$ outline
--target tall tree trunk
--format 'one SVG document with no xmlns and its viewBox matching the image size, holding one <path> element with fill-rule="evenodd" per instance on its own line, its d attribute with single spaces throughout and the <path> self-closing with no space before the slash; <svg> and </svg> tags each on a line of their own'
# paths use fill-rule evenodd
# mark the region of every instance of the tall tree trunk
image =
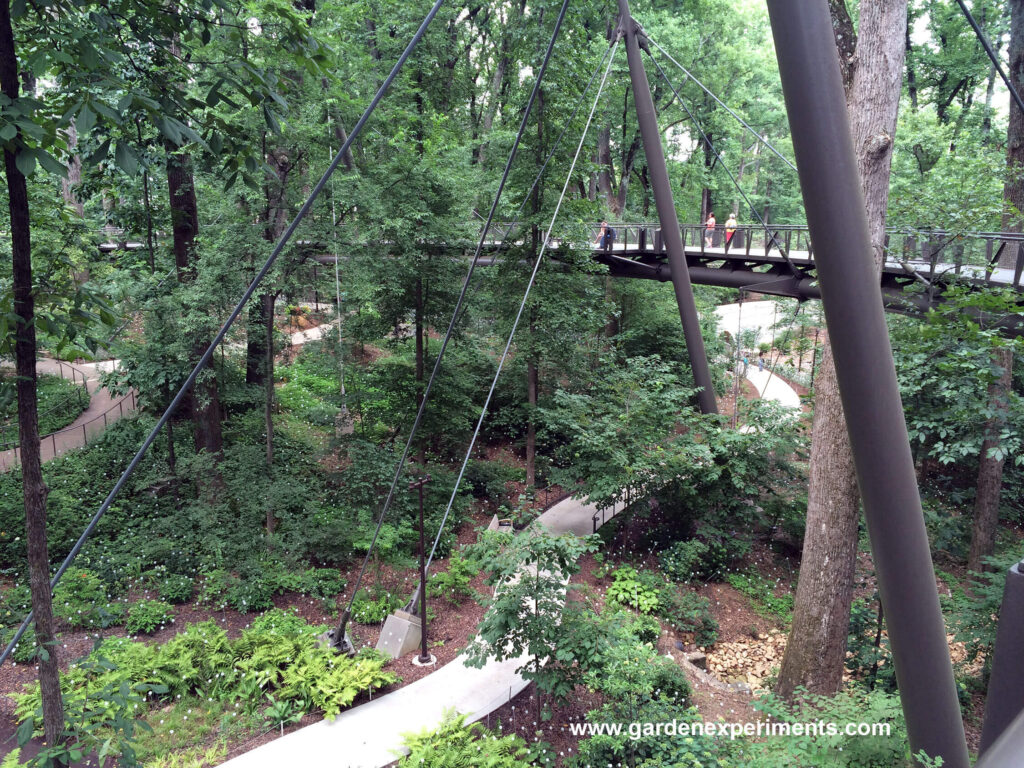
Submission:
<svg viewBox="0 0 1024 768">
<path fill-rule="evenodd" d="M 525 457 L 526 461 L 526 485 L 532 487 L 536 485 L 536 422 L 535 415 L 538 393 L 538 369 L 536 361 L 532 358 L 527 361 L 527 390 L 529 414 L 527 421 L 527 428 Z M 536 330 L 531 326 L 531 337 Z"/>
<path fill-rule="evenodd" d="M 1007 145 L 1007 181 L 1004 187 L 1004 199 L 1009 204 L 1003 219 L 1003 231 L 1022 232 L 1022 224 L 1020 212 L 1024 210 L 1024 116 L 1011 98 L 1009 110 Z M 1010 0 L 1009 77 L 1018 93 L 1024 93 L 1024 0 Z M 1017 258 L 1018 248 L 1006 248 L 999 260 L 999 267 L 1014 268 Z"/>
<path fill-rule="evenodd" d="M 198 210 L 190 159 L 187 154 L 168 147 L 167 160 L 167 172 L 175 263 L 179 281 L 183 283 L 193 282 L 196 274 L 195 240 L 199 227 Z M 218 458 L 223 447 L 221 425 L 219 396 L 216 379 L 211 370 L 199 378 L 186 402 L 192 418 L 194 429 L 194 442 L 197 451 L 205 451 Z M 195 340 L 192 349 L 193 359 L 197 360 L 207 351 L 209 341 Z"/>
<path fill-rule="evenodd" d="M 982 558 L 994 554 L 1004 462 L 1002 453 L 998 458 L 990 458 L 989 451 L 999 447 L 1002 441 L 1000 435 L 1007 422 L 1008 394 L 1011 390 L 1013 355 L 1011 350 L 1003 348 L 993 352 L 993 362 L 1002 368 L 1002 374 L 989 386 L 988 393 L 989 404 L 992 414 L 985 426 L 985 436 L 981 451 L 974 509 L 973 529 L 968 561 L 968 570 L 984 571 Z"/>
<path fill-rule="evenodd" d="M 423 396 L 425 373 L 424 346 L 423 340 L 424 328 L 424 312 L 423 281 L 421 276 L 417 275 L 414 290 L 414 321 L 415 355 L 416 401 L 417 408 L 422 404 Z"/>
<path fill-rule="evenodd" d="M 912 55 L 911 24 L 909 18 L 905 31 L 905 54 L 907 77 L 907 87 L 910 104 L 912 111 L 916 112 L 918 108 L 918 90 L 916 72 Z"/>
<path fill-rule="evenodd" d="M 15 346 L 16 388 L 18 404 L 19 439 L 21 453 L 23 498 L 26 522 L 26 541 L 31 594 L 37 643 L 45 651 L 38 661 L 46 744 L 55 745 L 61 741 L 64 728 L 64 716 L 59 677 L 59 654 L 54 631 L 46 524 L 46 501 L 48 490 L 42 476 L 38 425 L 36 359 L 37 351 L 32 272 L 30 213 L 26 179 L 17 167 L 15 153 L 5 148 L 4 155 L 11 234 L 14 311 L 17 316 Z M 19 98 L 18 62 L 8 2 L 0 4 L 0 88 L 5 96 L 13 101 Z"/>
<path fill-rule="evenodd" d="M 78 197 L 78 190 L 81 183 L 82 163 L 81 158 L 77 151 L 78 137 L 75 121 L 71 121 L 67 130 L 67 136 L 68 150 L 70 155 L 67 167 L 67 177 L 61 180 L 62 196 L 66 205 L 76 210 L 79 216 L 84 216 L 84 205 Z"/>
<path fill-rule="evenodd" d="M 265 383 L 264 390 L 265 394 L 264 413 L 266 437 L 266 463 L 268 476 L 273 476 L 274 448 L 274 428 L 273 417 L 274 395 L 274 348 L 273 343 L 275 294 L 267 293 L 262 296 L 260 301 L 263 306 L 265 340 Z M 273 507 L 268 497 L 266 515 L 266 527 L 268 536 L 274 533 L 276 522 Z"/>
<path fill-rule="evenodd" d="M 265 331 L 266 321 L 265 309 L 267 305 L 264 300 L 265 296 L 261 294 L 256 300 L 250 304 L 247 315 L 246 351 L 246 384 L 263 386 L 266 380 L 267 335 Z"/>
<path fill-rule="evenodd" d="M 597 191 L 599 196 L 603 197 L 606 205 L 611 207 L 615 198 L 614 179 L 615 175 L 612 161 L 610 143 L 610 127 L 604 125 L 598 133 L 598 144 L 597 161 L 600 167 L 597 176 Z"/>
<path fill-rule="evenodd" d="M 838 691 L 842 681 L 857 547 L 857 527 L 860 498 L 830 346 L 826 340 L 821 367 L 816 383 L 806 530 L 790 636 L 780 671 L 777 692 L 787 699 L 801 686 L 813 693 L 832 695 Z M 874 0 L 860 4 L 860 33 L 856 43 L 856 67 L 844 69 L 853 79 L 846 82 L 851 129 L 862 183 L 876 272 L 880 271 L 884 252 L 884 230 L 893 139 L 895 133 L 905 49 L 906 0 Z M 841 60 L 844 42 L 849 40 L 846 21 L 833 16 Z M 833 13 L 844 3 L 831 0 Z"/>
</svg>

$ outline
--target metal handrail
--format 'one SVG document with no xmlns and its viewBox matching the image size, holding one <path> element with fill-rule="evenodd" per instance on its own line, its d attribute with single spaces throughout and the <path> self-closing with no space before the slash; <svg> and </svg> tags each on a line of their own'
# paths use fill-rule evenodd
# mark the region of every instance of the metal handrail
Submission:
<svg viewBox="0 0 1024 768">
<path fill-rule="evenodd" d="M 81 430 L 83 437 L 83 446 L 88 445 L 89 436 L 87 427 L 101 420 L 104 422 L 104 428 L 114 420 L 109 417 L 114 411 L 118 411 L 118 419 L 123 417 L 126 412 L 131 413 L 138 408 L 137 396 L 134 390 L 130 390 L 127 394 L 118 399 L 105 411 L 99 414 L 88 421 L 59 430 L 40 437 L 40 445 L 44 444 L 47 440 L 51 440 L 56 457 L 56 441 L 59 436 L 76 432 Z M 18 443 L 0 444 L 0 451 L 14 450 L 15 463 L 17 463 L 20 447 Z M 0 466 L 0 471 L 7 468 Z"/>
<path fill-rule="evenodd" d="M 64 375 L 64 367 L 71 369 L 71 381 L 76 387 L 74 395 L 69 394 L 56 404 L 37 414 L 37 420 L 41 421 L 44 417 L 66 407 L 76 400 L 79 405 L 82 405 L 83 392 L 87 401 L 89 396 L 88 385 L 88 374 L 80 369 L 63 361 L 57 360 L 59 374 L 63 380 L 68 380 Z M 18 428 L 17 415 L 0 424 L 0 435 L 6 434 L 8 430 Z M 13 441 L 5 439 L 0 441 L 0 450 L 16 442 L 17 438 Z M 80 388 L 76 381 L 76 373 L 81 377 L 81 384 Z"/>
</svg>

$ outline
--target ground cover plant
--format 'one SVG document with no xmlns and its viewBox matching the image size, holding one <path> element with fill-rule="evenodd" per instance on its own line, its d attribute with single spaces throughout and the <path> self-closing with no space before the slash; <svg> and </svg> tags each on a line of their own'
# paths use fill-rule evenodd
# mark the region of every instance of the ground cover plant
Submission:
<svg viewBox="0 0 1024 768">
<path fill-rule="evenodd" d="M 46 682 L 18 710 L 41 763 L 73 760 L 94 747 L 123 762 L 164 767 L 221 762 L 248 737 L 266 738 L 349 705 L 412 662 L 338 661 L 309 648 L 313 627 L 273 607 L 288 605 L 327 625 L 349 607 L 356 644 L 372 644 L 382 620 L 411 599 L 420 537 L 418 500 L 408 483 L 427 475 L 424 536 L 436 559 L 428 585 L 434 650 L 448 661 L 473 630 L 472 662 L 525 653 L 532 716 L 523 743 L 455 720 L 410 742 L 423 762 L 469 761 L 491 743 L 497 765 L 903 765 L 908 759 L 874 564 L 861 513 L 820 301 L 754 295 L 750 289 L 692 286 L 700 326 L 681 333 L 676 293 L 660 279 L 668 275 L 654 250 L 628 265 L 641 240 L 659 242 L 651 178 L 621 57 L 599 78 L 616 27 L 614 2 L 578 0 L 570 5 L 541 83 L 538 77 L 559 3 L 443 5 L 367 122 L 361 112 L 423 18 L 419 2 L 349 3 L 99 3 L 14 3 L 0 16 L 1 66 L 0 142 L 7 156 L 0 196 L 0 357 L 17 362 L 0 380 L 0 441 L 9 444 L 20 422 L 19 467 L 0 475 L 0 637 L 9 638 L 31 608 L 39 617 L 0 676 L 4 695 L 36 673 Z M 1003 87 L 952 0 L 849 3 L 826 3 L 851 114 L 873 256 L 889 265 L 933 262 L 897 287 L 913 301 L 886 316 L 970 747 L 977 743 L 1006 568 L 1024 553 L 1024 340 L 1006 330 L 1020 314 L 1021 292 L 992 288 L 1014 270 L 1024 201 L 1024 123 L 1008 118 Z M 768 228 L 790 254 L 812 253 L 787 116 L 764 3 L 635 1 L 633 10 L 671 82 L 650 81 L 678 219 L 691 257 L 700 248 L 753 275 L 770 261 Z M 897 726 L 889 739 L 664 743 L 605 734 L 581 744 L 544 725 L 561 717 L 694 719 L 725 714 L 680 672 L 683 653 L 719 662 L 729 646 L 768 656 L 755 678 L 778 692 L 761 705 L 781 720 L 869 713 Z M 66 381 L 30 374 L 32 359 L 102 360 L 111 394 L 135 393 L 142 413 L 82 431 L 90 445 L 41 464 L 32 454 L 38 436 L 72 421 L 84 404 Z M 52 594 L 43 588 L 204 352 L 213 355 Z M 973 2 L 980 26 L 1007 62 L 1024 57 L 1019 4 Z M 561 494 L 596 505 L 573 529 L 590 533 L 614 512 L 599 539 L 544 537 L 535 518 Z M 299 210 L 305 216 L 217 349 L 210 342 Z M 685 82 L 675 59 L 757 131 L 756 136 Z M 802 395 L 798 412 L 786 412 L 766 394 L 782 377 Z M 702 338 L 713 392 L 695 389 L 694 332 Z M 471 278 L 465 272 L 491 205 L 496 215 Z M 600 221 L 616 231 L 615 253 L 593 254 Z M 316 187 L 320 172 L 360 126 L 330 182 Z M 515 538 L 476 535 L 493 517 L 511 521 Z M 500 198 L 495 198 L 515 133 L 526 122 Z M 61 672 L 98 634 L 106 640 L 84 663 Z M 18 727 L 0 699 L 0 734 Z M 532 745 L 550 736 L 559 743 L 545 754 Z M 717 415 L 694 406 L 713 393 Z"/>
</svg>

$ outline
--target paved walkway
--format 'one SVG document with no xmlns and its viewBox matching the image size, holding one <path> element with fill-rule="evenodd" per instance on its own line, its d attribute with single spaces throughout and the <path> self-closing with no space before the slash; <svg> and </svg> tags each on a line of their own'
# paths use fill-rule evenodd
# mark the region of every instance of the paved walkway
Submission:
<svg viewBox="0 0 1024 768">
<path fill-rule="evenodd" d="M 772 325 L 777 321 L 779 314 L 774 301 L 749 301 L 741 303 L 716 306 L 716 313 L 720 322 L 720 327 L 735 337 L 738 331 L 755 330 L 754 346 L 773 339 Z M 762 399 L 775 401 L 784 406 L 800 410 L 801 405 L 799 396 L 788 383 L 776 375 L 772 375 L 767 365 L 764 371 L 759 371 L 756 357 L 752 357 L 747 367 L 746 377 L 754 386 Z"/>
<path fill-rule="evenodd" d="M 289 765 L 324 765 L 333 768 L 379 768 L 397 760 L 402 741 L 402 734 L 436 728 L 449 711 L 467 715 L 467 722 L 476 722 L 508 702 L 524 689 L 528 683 L 514 671 L 525 663 L 525 658 L 489 663 L 479 669 L 466 666 L 460 656 L 427 676 L 393 692 L 343 712 L 332 722 L 324 720 L 296 731 L 224 763 L 224 768 L 278 768 Z M 554 534 L 569 533 L 584 535 L 592 532 L 596 507 L 577 500 L 567 499 L 553 506 L 538 518 L 538 522 Z M 604 520 L 613 517 L 617 509 L 605 512 Z"/>
<path fill-rule="evenodd" d="M 109 424 L 134 411 L 137 403 L 134 393 L 115 398 L 106 388 L 100 386 L 100 376 L 116 367 L 119 361 L 111 360 L 92 363 L 75 364 L 71 367 L 86 374 L 86 386 L 90 396 L 89 406 L 66 428 L 41 437 L 40 443 L 41 459 L 45 462 L 86 445 L 99 437 Z M 19 464 L 20 449 L 0 450 L 0 472 L 5 472 Z M 47 358 L 37 360 L 37 372 L 61 376 L 61 366 L 58 361 Z M 65 364 L 65 379 L 69 376 Z"/>
</svg>

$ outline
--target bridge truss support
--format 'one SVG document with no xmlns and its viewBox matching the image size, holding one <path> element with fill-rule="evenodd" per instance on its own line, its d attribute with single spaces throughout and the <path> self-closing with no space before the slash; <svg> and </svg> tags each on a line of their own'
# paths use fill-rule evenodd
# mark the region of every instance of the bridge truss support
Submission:
<svg viewBox="0 0 1024 768">
<path fill-rule="evenodd" d="M 683 246 L 681 233 L 675 208 L 652 97 L 642 61 L 637 37 L 638 26 L 631 16 L 627 0 L 618 0 L 620 12 L 620 34 L 624 35 L 631 81 L 639 127 L 665 248 L 695 384 L 700 388 L 697 397 L 702 413 L 717 413 L 717 405 Z"/>
<path fill-rule="evenodd" d="M 930 757 L 941 756 L 947 768 L 967 768 L 970 764 L 934 573 L 878 282 L 875 275 L 862 190 L 853 146 L 829 10 L 825 0 L 767 0 L 806 214 L 813 242 L 826 322 L 831 339 L 839 388 L 855 464 L 912 752 L 925 751 Z"/>
</svg>

